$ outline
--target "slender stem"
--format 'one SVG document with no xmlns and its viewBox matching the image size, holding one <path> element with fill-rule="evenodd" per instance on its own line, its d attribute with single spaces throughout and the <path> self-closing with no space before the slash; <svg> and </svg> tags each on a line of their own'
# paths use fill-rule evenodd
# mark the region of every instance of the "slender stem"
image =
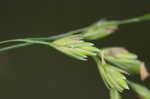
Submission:
<svg viewBox="0 0 150 99">
<path fill-rule="evenodd" d="M 23 47 L 28 45 L 32 45 L 32 43 L 22 43 L 24 44 L 19 44 L 8 46 L 9 47 L 0 48 L 0 51 L 5 51 L 16 48 Z"/>
<path fill-rule="evenodd" d="M 15 39 L 13 40 L 8 40 L 4 42 L 0 42 L 0 44 L 4 43 L 8 42 L 6 43 L 11 42 L 24 42 L 36 44 L 41 44 L 48 45 L 52 43 L 49 42 L 41 41 L 28 39 Z"/>
<path fill-rule="evenodd" d="M 150 20 L 150 14 L 149 14 L 142 16 L 138 17 L 125 20 L 119 21 L 118 20 L 118 24 L 126 24 L 130 23 L 139 22 Z"/>
<path fill-rule="evenodd" d="M 72 31 L 65 33 L 54 36 L 47 37 L 35 38 L 28 38 L 26 39 L 39 40 L 54 40 L 65 37 L 70 36 L 74 34 L 76 34 L 83 31 L 87 29 L 88 27 L 84 28 L 83 28 Z"/>
<path fill-rule="evenodd" d="M 0 42 L 0 44 L 8 43 L 13 42 L 26 42 L 26 43 L 14 45 L 2 48 L 1 49 L 0 51 L 8 50 L 11 49 L 25 46 L 35 44 L 42 44 L 50 46 L 54 48 L 55 48 L 51 42 L 42 41 L 27 39 L 15 39 L 13 40 L 8 40 Z"/>
<path fill-rule="evenodd" d="M 22 44 L 18 44 L 6 47 L 2 48 L 0 48 L 0 51 L 4 51 L 7 50 L 21 47 L 34 44 L 37 43 L 42 44 L 46 44 L 50 45 L 51 44 L 43 41 L 41 40 L 54 40 L 65 37 L 70 36 L 74 34 L 76 34 L 83 31 L 84 30 L 88 29 L 86 28 L 80 28 L 82 29 L 78 29 L 73 31 L 58 35 L 49 37 L 34 38 L 21 39 L 17 39 L 11 40 L 1 41 L 0 44 L 8 43 L 11 42 L 15 42 L 20 41 L 18 42 L 22 41 L 20 42 L 26 42 Z"/>
</svg>

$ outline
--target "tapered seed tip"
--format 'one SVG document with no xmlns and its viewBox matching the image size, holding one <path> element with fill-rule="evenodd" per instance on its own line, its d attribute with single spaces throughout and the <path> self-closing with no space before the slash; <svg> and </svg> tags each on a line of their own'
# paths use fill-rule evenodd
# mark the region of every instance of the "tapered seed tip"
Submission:
<svg viewBox="0 0 150 99">
<path fill-rule="evenodd" d="M 141 80 L 143 81 L 150 76 L 150 75 L 147 70 L 145 66 L 144 62 L 141 62 L 140 71 Z"/>
</svg>

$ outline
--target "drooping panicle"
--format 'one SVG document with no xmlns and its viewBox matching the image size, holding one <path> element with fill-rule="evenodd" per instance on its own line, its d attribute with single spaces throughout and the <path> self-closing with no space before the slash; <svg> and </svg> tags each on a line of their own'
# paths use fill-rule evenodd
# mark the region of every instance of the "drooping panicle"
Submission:
<svg viewBox="0 0 150 99">
<path fill-rule="evenodd" d="M 96 55 L 99 51 L 99 49 L 95 47 L 94 48 L 94 44 L 89 42 L 84 41 L 80 35 L 74 35 L 72 36 L 71 36 L 63 38 L 56 40 L 52 43 L 55 48 L 60 51 L 67 55 L 80 60 L 87 60 L 87 56 L 96 56 Z"/>
<path fill-rule="evenodd" d="M 108 36 L 114 32 L 118 29 L 118 21 L 110 21 L 100 20 L 100 21 L 90 26 L 89 26 L 87 30 L 83 31 L 83 33 L 82 37 L 87 40 L 94 40 L 106 37 L 107 36 Z"/>
<path fill-rule="evenodd" d="M 141 66 L 141 61 L 136 58 L 138 58 L 136 54 L 135 56 L 135 54 L 130 52 L 124 48 L 120 47 L 109 47 L 111 48 L 106 48 L 102 49 L 104 52 L 104 59 L 115 66 L 116 66 L 124 70 L 129 73 L 136 74 L 140 74 Z"/>
<path fill-rule="evenodd" d="M 98 56 L 94 56 L 96 57 L 93 57 L 97 64 L 99 72 L 101 76 L 102 77 L 105 84 L 109 89 L 112 89 L 113 88 L 118 91 L 121 92 L 125 89 L 129 89 L 128 85 L 126 81 L 126 76 L 125 78 L 124 73 L 127 73 L 121 69 L 118 68 L 106 63 L 107 64 L 103 64 Z"/>
</svg>

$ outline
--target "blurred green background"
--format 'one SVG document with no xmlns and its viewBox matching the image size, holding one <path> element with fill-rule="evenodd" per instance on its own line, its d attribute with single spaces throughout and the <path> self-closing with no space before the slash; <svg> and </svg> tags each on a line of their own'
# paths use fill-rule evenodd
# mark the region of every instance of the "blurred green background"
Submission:
<svg viewBox="0 0 150 99">
<path fill-rule="evenodd" d="M 90 57 L 88 62 L 84 62 L 73 59 L 58 52 L 46 46 L 40 45 L 33 45 L 33 46 L 11 50 L 10 51 L 0 52 L 0 98 L 3 99 L 109 99 L 108 91 L 100 77 L 97 69 L 96 65 Z M 99 20 L 105 18 L 109 20 L 115 19 L 120 20 L 138 16 L 146 14 L 150 12 L 150 0 L 0 0 L 0 41 L 9 39 L 18 38 L 48 36 L 58 34 L 83 27 L 87 26 L 92 23 Z M 149 47 L 150 39 L 150 21 L 148 22 L 136 23 L 125 25 L 120 26 L 120 29 L 113 35 L 108 37 L 101 40 L 96 41 L 96 45 L 100 48 L 108 46 L 123 46 L 127 48 L 131 51 L 139 55 L 139 58 L 147 63 L 147 67 L 150 71 L 150 45 Z M 133 93 L 126 91 L 124 99 L 137 99 Z M 150 77 L 143 84 L 150 88 Z M 139 81 L 139 77 L 132 76 L 131 79 Z"/>
</svg>

